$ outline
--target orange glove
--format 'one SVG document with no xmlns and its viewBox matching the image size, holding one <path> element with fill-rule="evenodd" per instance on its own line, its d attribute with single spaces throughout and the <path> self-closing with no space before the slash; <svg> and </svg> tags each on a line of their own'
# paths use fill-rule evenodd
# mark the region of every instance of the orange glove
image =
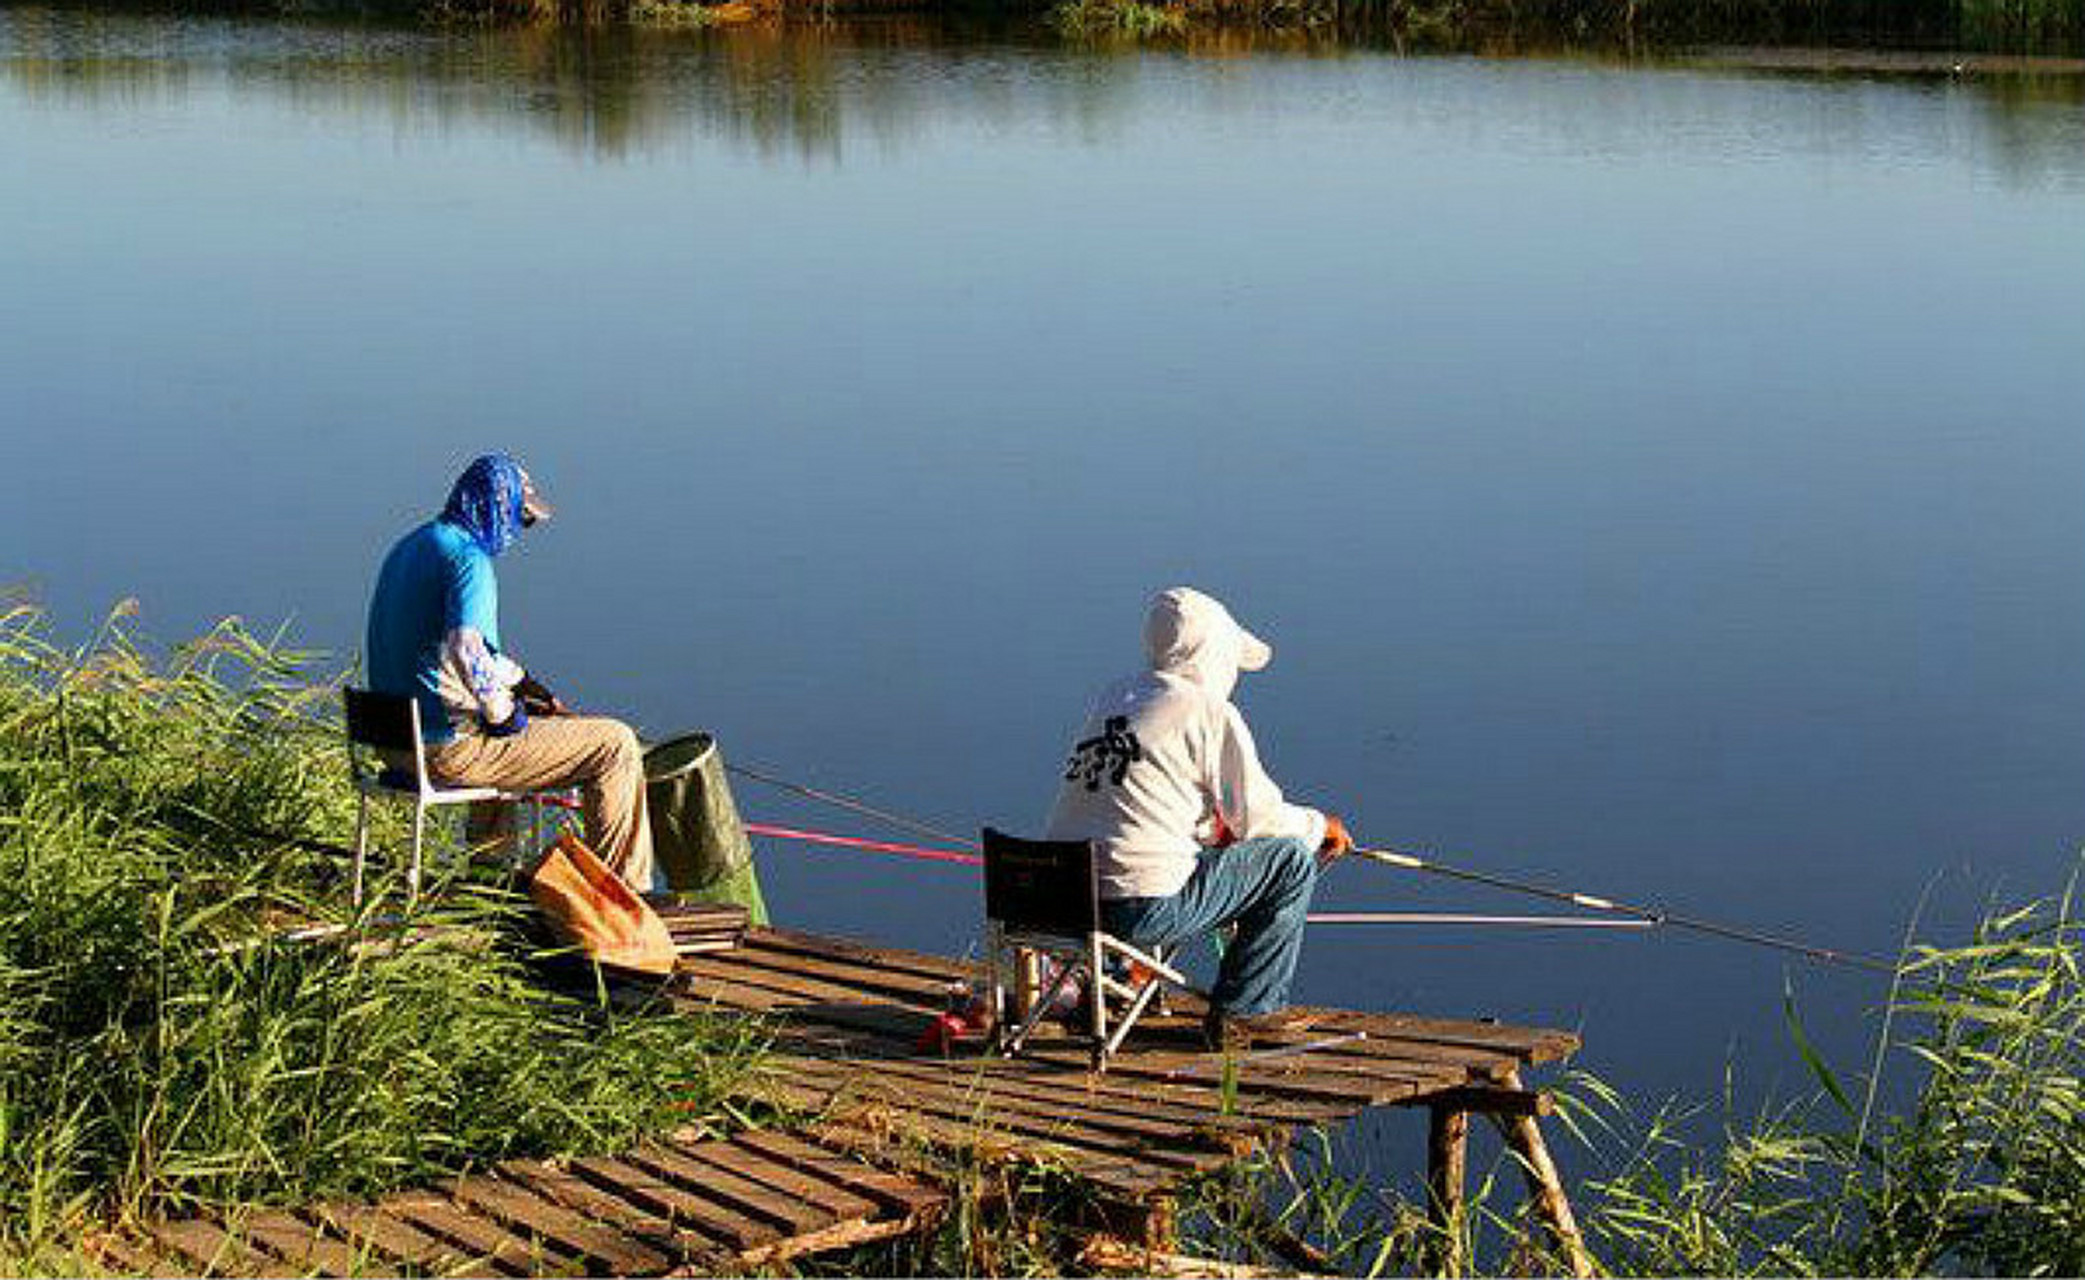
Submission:
<svg viewBox="0 0 2085 1280">
<path fill-rule="evenodd" d="M 1320 856 L 1328 862 L 1354 849 L 1354 841 L 1342 820 L 1338 816 L 1327 814 L 1325 824 L 1325 834 L 1319 850 Z"/>
</svg>

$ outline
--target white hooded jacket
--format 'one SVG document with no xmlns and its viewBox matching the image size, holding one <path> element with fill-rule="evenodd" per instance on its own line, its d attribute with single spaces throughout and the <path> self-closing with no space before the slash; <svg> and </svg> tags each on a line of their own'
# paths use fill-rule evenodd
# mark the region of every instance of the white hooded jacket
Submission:
<svg viewBox="0 0 2085 1280">
<path fill-rule="evenodd" d="M 1046 827 L 1048 839 L 1090 839 L 1098 842 L 1099 894 L 1105 899 L 1173 896 L 1189 881 L 1216 815 L 1238 839 L 1280 836 L 1300 838 L 1314 848 L 1324 840 L 1325 816 L 1311 808 L 1290 804 L 1260 764 L 1250 730 L 1229 698 L 1241 671 L 1260 670 L 1271 658 L 1271 649 L 1237 623 L 1220 602 L 1189 588 L 1173 588 L 1155 597 L 1144 631 L 1150 669 L 1114 683 L 1099 694 L 1064 769 L 1062 785 Z"/>
</svg>

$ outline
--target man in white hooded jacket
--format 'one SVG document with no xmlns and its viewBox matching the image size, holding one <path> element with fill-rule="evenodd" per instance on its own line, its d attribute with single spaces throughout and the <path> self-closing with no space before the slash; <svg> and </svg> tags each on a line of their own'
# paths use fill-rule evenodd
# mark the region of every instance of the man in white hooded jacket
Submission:
<svg viewBox="0 0 2085 1280">
<path fill-rule="evenodd" d="M 1236 622 L 1221 603 L 1189 587 L 1161 591 L 1151 604 L 1143 635 L 1150 668 L 1115 683 L 1100 693 L 1068 761 L 1045 836 L 1095 841 L 1103 923 L 1112 934 L 1138 946 L 1168 945 L 1235 922 L 1237 935 L 1226 946 L 1206 1027 L 1210 1043 L 1233 1047 L 1304 1022 L 1285 1007 L 1320 863 L 1353 847 L 1340 819 L 1288 802 L 1260 764 L 1250 730 L 1229 697 L 1241 672 L 1262 670 L 1271 659 L 1271 648 Z"/>
</svg>

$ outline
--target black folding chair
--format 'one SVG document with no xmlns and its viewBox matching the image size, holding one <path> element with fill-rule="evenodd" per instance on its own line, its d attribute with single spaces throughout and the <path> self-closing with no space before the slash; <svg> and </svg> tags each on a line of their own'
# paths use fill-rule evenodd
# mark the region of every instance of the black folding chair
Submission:
<svg viewBox="0 0 2085 1280">
<path fill-rule="evenodd" d="M 986 827 L 982 834 L 985 880 L 985 908 L 991 981 L 991 1007 L 999 1019 L 998 1051 L 1015 1056 L 1073 979 L 1083 980 L 1088 996 L 1088 1026 L 1094 1069 L 1101 1071 L 1166 983 L 1185 988 L 1186 978 L 1161 957 L 1110 936 L 1101 925 L 1093 845 L 1084 841 L 1028 841 Z M 1017 1013 L 1019 1024 L 1011 1032 L 1005 976 L 1010 966 L 1020 964 L 1023 951 L 1040 953 L 1057 959 L 1055 975 L 1036 996 L 1032 1007 Z M 1109 973 L 1109 960 L 1125 961 L 1131 981 L 1120 981 Z M 1111 1019 L 1109 999 L 1126 1002 Z"/>
</svg>

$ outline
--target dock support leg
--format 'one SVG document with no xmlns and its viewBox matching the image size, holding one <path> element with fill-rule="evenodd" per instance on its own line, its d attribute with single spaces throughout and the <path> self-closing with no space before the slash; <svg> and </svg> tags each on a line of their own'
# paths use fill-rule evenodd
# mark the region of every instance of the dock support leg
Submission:
<svg viewBox="0 0 2085 1280">
<path fill-rule="evenodd" d="M 1467 1268 L 1462 1249 L 1469 1113 L 1453 1106 L 1437 1105 L 1429 1108 L 1428 1160 L 1429 1224 L 1439 1233 L 1430 1250 L 1430 1268 L 1436 1275 L 1461 1276 Z"/>
<path fill-rule="evenodd" d="M 1556 1167 L 1548 1151 L 1535 1115 L 1493 1115 L 1509 1149 L 1520 1164 L 1528 1189 L 1532 1209 L 1549 1234 L 1552 1245 L 1563 1255 L 1574 1277 L 1592 1277 L 1595 1273 L 1593 1261 L 1586 1249 Z M 1501 1081 L 1509 1088 L 1521 1088 L 1517 1072 L 1511 1072 Z"/>
</svg>

